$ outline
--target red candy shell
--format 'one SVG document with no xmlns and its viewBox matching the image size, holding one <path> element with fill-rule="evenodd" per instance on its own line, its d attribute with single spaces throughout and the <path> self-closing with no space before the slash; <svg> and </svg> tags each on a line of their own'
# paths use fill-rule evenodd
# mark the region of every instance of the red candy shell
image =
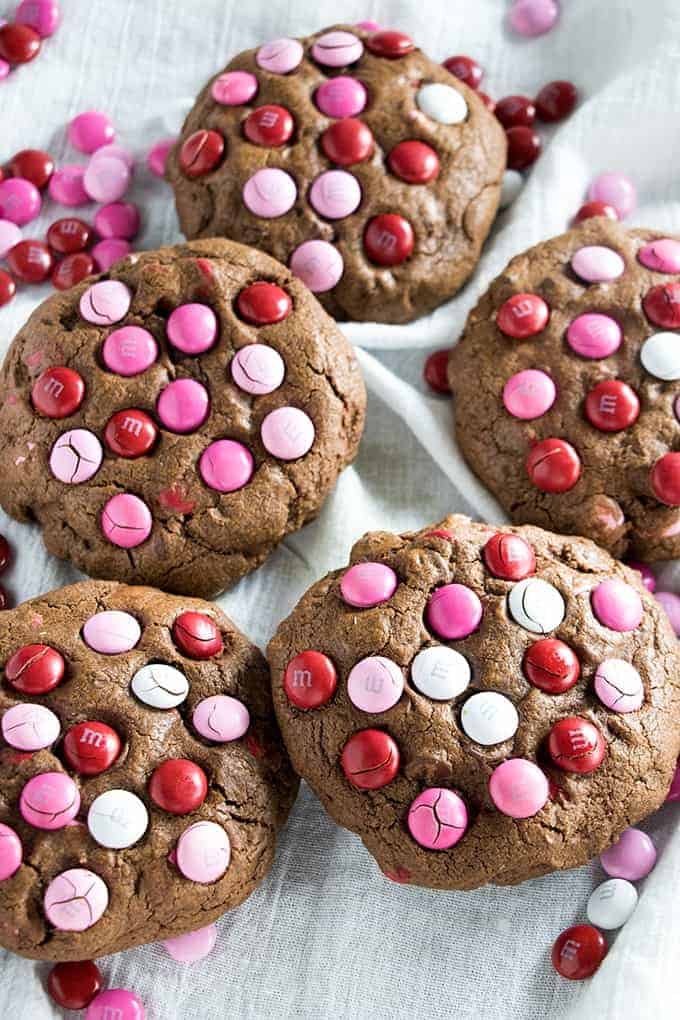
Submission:
<svg viewBox="0 0 680 1020">
<path fill-rule="evenodd" d="M 74 770 L 83 775 L 98 775 L 110 768 L 118 758 L 121 750 L 121 741 L 115 730 L 105 723 L 98 721 L 83 721 L 71 727 L 65 735 L 63 744 L 64 754 L 68 762 Z"/>
<path fill-rule="evenodd" d="M 543 330 L 548 323 L 550 312 L 548 305 L 539 295 L 531 293 L 519 293 L 510 297 L 499 309 L 496 316 L 496 322 L 502 333 L 515 339 L 525 339 L 535 335 Z"/>
<path fill-rule="evenodd" d="M 498 532 L 489 539 L 485 545 L 483 552 L 484 560 L 489 571 L 495 576 L 502 579 L 516 581 L 521 580 L 533 574 L 536 568 L 536 559 L 532 548 L 521 536 L 511 533 Z"/>
<path fill-rule="evenodd" d="M 95 272 L 94 260 L 90 254 L 81 251 L 68 255 L 57 265 L 52 274 L 51 279 L 52 285 L 59 290 L 66 290 L 76 285 Z"/>
<path fill-rule="evenodd" d="M 553 945 L 551 956 L 552 963 L 555 969 L 561 976 L 571 980 L 580 980 L 590 977 L 596 972 L 606 955 L 608 948 L 603 935 L 593 926 L 584 924 L 571 927 L 560 934 Z"/>
<path fill-rule="evenodd" d="M 663 503 L 669 506 L 680 506 L 680 453 L 672 452 L 664 455 L 656 461 L 652 469 L 650 477 L 651 486 L 655 496 Z"/>
<path fill-rule="evenodd" d="M 669 282 L 652 287 L 643 299 L 643 308 L 650 321 L 657 325 L 670 329 L 680 328 L 680 282 Z"/>
<path fill-rule="evenodd" d="M 591 722 L 579 716 L 571 716 L 561 720 L 552 727 L 548 739 L 548 751 L 554 763 L 564 770 L 580 774 L 585 774 L 595 771 L 603 761 L 606 751 L 606 745 L 602 734 L 598 727 Z"/>
<path fill-rule="evenodd" d="M 430 387 L 436 392 L 442 394 L 451 394 L 451 389 L 448 380 L 448 365 L 450 353 L 450 349 L 444 349 L 431 353 L 426 359 L 423 372 L 425 380 Z"/>
<path fill-rule="evenodd" d="M 365 41 L 366 48 L 374 54 L 383 58 L 396 59 L 411 53 L 415 47 L 413 40 L 406 34 L 393 30 L 382 30 L 375 33 Z"/>
<path fill-rule="evenodd" d="M 601 431 L 610 432 L 617 432 L 631 426 L 638 419 L 640 408 L 640 402 L 634 390 L 623 381 L 611 379 L 599 383 L 588 392 L 585 402 L 585 414 L 589 422 Z"/>
<path fill-rule="evenodd" d="M 32 403 L 37 411 L 45 417 L 59 419 L 67 417 L 74 413 L 81 405 L 85 394 L 85 385 L 83 379 L 76 371 L 64 366 L 55 366 L 44 371 L 34 383 L 31 394 Z"/>
<path fill-rule="evenodd" d="M 334 122 L 325 130 L 321 137 L 321 146 L 326 156 L 335 163 L 341 166 L 349 166 L 363 161 L 369 158 L 373 152 L 374 144 L 372 133 L 365 123 L 355 118 L 344 118 Z"/>
<path fill-rule="evenodd" d="M 15 154 L 10 161 L 9 168 L 12 175 L 30 181 L 40 190 L 44 189 L 48 183 L 55 169 L 55 165 L 51 156 L 42 150 L 26 149 Z"/>
<path fill-rule="evenodd" d="M 398 143 L 390 152 L 388 158 L 388 165 L 395 175 L 409 184 L 424 184 L 430 182 L 438 175 L 440 166 L 439 158 L 435 150 L 430 146 L 418 140 L 406 140 Z"/>
<path fill-rule="evenodd" d="M 186 139 L 180 151 L 179 160 L 180 166 L 186 176 L 192 178 L 202 176 L 212 171 L 221 161 L 225 148 L 225 142 L 223 136 L 214 130 L 200 130 L 195 132 Z"/>
<path fill-rule="evenodd" d="M 547 693 L 554 695 L 564 693 L 576 684 L 580 675 L 580 663 L 574 651 L 566 644 L 558 639 L 547 638 L 537 641 L 528 648 L 524 656 L 523 669 L 527 678 L 532 685 Z"/>
<path fill-rule="evenodd" d="M 252 143 L 265 147 L 278 147 L 290 140 L 294 130 L 294 121 L 292 116 L 286 108 L 275 104 L 268 104 L 251 111 L 245 121 L 243 127 L 245 137 Z"/>
<path fill-rule="evenodd" d="M 414 235 L 412 226 L 407 220 L 396 214 L 390 213 L 376 216 L 369 221 L 364 232 L 364 247 L 369 260 L 381 266 L 395 266 L 406 260 L 412 252 L 414 245 Z"/>
<path fill-rule="evenodd" d="M 178 616 L 173 624 L 172 633 L 173 639 L 179 650 L 189 657 L 196 659 L 208 659 L 221 653 L 223 649 L 223 640 L 219 628 L 213 619 L 206 614 L 193 611 L 186 611 Z"/>
<path fill-rule="evenodd" d="M 247 322 L 259 326 L 277 323 L 285 319 L 290 313 L 292 309 L 292 301 L 287 292 L 277 285 L 263 281 L 259 281 L 243 289 L 237 297 L 237 312 Z"/>
<path fill-rule="evenodd" d="M 175 815 L 184 815 L 196 810 L 203 804 L 208 792 L 208 782 L 204 771 L 195 763 L 187 759 L 178 758 L 165 761 L 154 770 L 149 783 L 149 793 L 155 804 L 168 813 Z"/>
<path fill-rule="evenodd" d="M 5 666 L 5 678 L 14 689 L 28 695 L 41 695 L 53 690 L 63 679 L 65 668 L 64 658 L 56 649 L 44 644 L 30 644 L 21 647 L 11 656 Z"/>
<path fill-rule="evenodd" d="M 575 223 L 583 222 L 584 220 L 598 216 L 603 216 L 612 220 L 618 220 L 618 215 L 613 206 L 601 201 L 590 201 L 581 206 L 575 217 Z"/>
<path fill-rule="evenodd" d="M 382 788 L 393 780 L 399 770 L 400 756 L 398 746 L 390 735 L 383 731 L 375 729 L 367 729 L 355 733 L 346 743 L 341 756 L 341 764 L 346 777 L 351 784 L 358 789 L 369 790 Z"/>
<path fill-rule="evenodd" d="M 579 480 L 581 473 L 581 463 L 578 454 L 571 444 L 561 439 L 549 438 L 535 444 L 529 452 L 526 461 L 527 472 L 532 483 L 542 491 L 550 493 L 562 493 L 570 490 Z"/>
<path fill-rule="evenodd" d="M 332 661 L 322 652 L 307 650 L 297 655 L 289 662 L 284 675 L 283 686 L 290 702 L 298 708 L 306 710 L 319 708 L 331 699 L 337 686 L 337 673 Z"/>
<path fill-rule="evenodd" d="M 116 412 L 109 420 L 105 428 L 104 437 L 108 447 L 117 455 L 125 458 L 132 459 L 139 457 L 149 452 L 156 442 L 159 430 L 152 418 L 145 412 L 139 409 L 129 408 Z"/>
<path fill-rule="evenodd" d="M 50 971 L 47 980 L 47 991 L 56 1004 L 64 1009 L 73 1010 L 84 1010 L 89 1005 L 102 988 L 103 980 L 101 972 L 93 961 L 59 962 Z"/>
</svg>

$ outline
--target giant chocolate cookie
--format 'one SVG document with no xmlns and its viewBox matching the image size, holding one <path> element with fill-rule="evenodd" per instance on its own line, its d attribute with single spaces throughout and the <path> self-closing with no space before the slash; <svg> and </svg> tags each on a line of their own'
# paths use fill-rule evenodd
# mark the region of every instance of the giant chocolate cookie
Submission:
<svg viewBox="0 0 680 1020">
<path fill-rule="evenodd" d="M 40 597 L 0 615 L 0 661 L 4 673 L 0 697 L 0 790 L 0 944 L 25 956 L 52 960 L 87 959 L 197 929 L 241 903 L 263 879 L 272 864 L 277 833 L 285 821 L 297 788 L 273 715 L 267 667 L 261 654 L 216 606 L 196 600 L 169 596 L 153 589 L 87 581 Z"/>
<path fill-rule="evenodd" d="M 470 889 L 487 883 L 510 884 L 554 870 L 580 865 L 608 846 L 627 827 L 660 806 L 669 790 L 680 745 L 680 651 L 664 612 L 641 584 L 638 576 L 588 540 L 554 535 L 534 527 L 495 529 L 456 515 L 429 529 L 404 535 L 369 533 L 353 547 L 350 567 L 328 575 L 309 590 L 269 644 L 275 709 L 294 767 L 312 786 L 335 821 L 358 833 L 388 878 L 437 888 Z"/>
<path fill-rule="evenodd" d="M 498 205 L 506 152 L 503 130 L 476 93 L 425 56 L 404 33 L 339 26 L 300 40 L 278 39 L 239 55 L 201 91 L 167 165 L 182 229 L 187 237 L 228 236 L 267 251 L 291 267 L 336 318 L 404 323 L 432 310 L 453 295 L 473 271 Z"/>
<path fill-rule="evenodd" d="M 315 516 L 344 466 L 354 458 L 363 427 L 365 390 L 352 348 L 306 288 L 285 268 L 260 252 L 221 240 L 207 240 L 125 258 L 103 276 L 47 299 L 33 314 L 10 348 L 1 374 L 0 453 L 4 473 L 0 501 L 6 511 L 19 519 L 40 522 L 48 549 L 91 575 L 154 584 L 167 590 L 209 597 L 260 564 L 282 538 Z"/>
<path fill-rule="evenodd" d="M 471 466 L 515 520 L 591 537 L 618 556 L 628 554 L 646 560 L 680 557 L 680 302 L 680 240 L 649 230 L 629 230 L 618 223 L 598 217 L 563 235 L 536 246 L 511 261 L 470 314 L 463 336 L 452 355 L 448 376 L 455 395 L 456 437 Z"/>
</svg>

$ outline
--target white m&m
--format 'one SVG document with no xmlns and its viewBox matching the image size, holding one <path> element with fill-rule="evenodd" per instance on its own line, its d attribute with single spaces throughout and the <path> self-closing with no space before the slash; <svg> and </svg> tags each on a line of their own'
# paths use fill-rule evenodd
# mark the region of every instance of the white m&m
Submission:
<svg viewBox="0 0 680 1020">
<path fill-rule="evenodd" d="M 463 693 L 469 684 L 471 675 L 469 663 L 461 653 L 442 645 L 434 645 L 420 651 L 415 657 L 411 666 L 411 678 L 416 688 L 423 694 L 432 699 L 441 701 L 453 699 Z"/>
<path fill-rule="evenodd" d="M 511 616 L 522 627 L 534 633 L 546 634 L 555 629 L 563 620 L 565 613 L 564 599 L 558 590 L 551 584 L 539 578 L 528 578 L 517 583 L 510 592 L 508 598 L 508 605 Z"/>
<path fill-rule="evenodd" d="M 634 885 L 630 881 L 620 878 L 613 878 L 599 885 L 590 896 L 587 906 L 587 916 L 589 921 L 597 927 L 609 930 L 618 928 L 625 924 L 634 911 L 638 901 L 638 895 Z"/>
<path fill-rule="evenodd" d="M 147 809 L 139 797 L 129 791 L 121 789 L 111 789 L 97 796 L 89 808 L 87 821 L 88 829 L 94 840 L 102 846 L 111 849 L 123 849 L 131 846 L 140 840 L 146 831 L 149 819 Z"/>
<path fill-rule="evenodd" d="M 416 95 L 416 102 L 420 110 L 431 119 L 439 123 L 450 125 L 462 122 L 466 119 L 468 112 L 468 107 L 463 95 L 451 86 L 439 83 L 429 83 L 420 87 Z"/>
<path fill-rule="evenodd" d="M 131 683 L 131 688 L 136 697 L 145 704 L 153 708 L 167 710 L 176 707 L 186 699 L 189 689 L 188 679 L 176 668 L 168 665 L 157 663 L 151 663 L 138 670 L 133 677 Z"/>
<path fill-rule="evenodd" d="M 676 333 L 666 332 L 659 332 L 649 337 L 642 345 L 640 352 L 640 359 L 643 366 L 648 373 L 656 378 L 666 381 L 674 381 L 680 379 L 680 339 Z"/>
<path fill-rule="evenodd" d="M 471 696 L 464 704 L 461 713 L 461 725 L 467 736 L 474 741 L 484 746 L 491 746 L 512 738 L 516 732 L 519 724 L 519 716 L 513 703 L 502 694 L 492 691 L 484 691 Z"/>
</svg>

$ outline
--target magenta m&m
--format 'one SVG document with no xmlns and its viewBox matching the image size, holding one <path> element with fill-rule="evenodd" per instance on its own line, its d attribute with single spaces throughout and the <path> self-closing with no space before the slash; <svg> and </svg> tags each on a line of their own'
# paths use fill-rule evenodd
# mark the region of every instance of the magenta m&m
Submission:
<svg viewBox="0 0 680 1020">
<path fill-rule="evenodd" d="M 481 622 L 483 610 L 481 601 L 476 593 L 465 585 L 454 583 L 437 588 L 430 596 L 427 604 L 426 615 L 427 623 L 436 634 L 444 638 L 453 640 L 467 637 L 477 629 Z"/>
<path fill-rule="evenodd" d="M 374 562 L 356 563 L 344 573 L 340 583 L 340 589 L 343 599 L 348 605 L 359 608 L 368 608 L 385 602 L 393 595 L 398 583 L 397 577 L 393 569 L 385 564 Z"/>
<path fill-rule="evenodd" d="M 23 849 L 21 841 L 14 829 L 4 823 L 0 823 L 0 882 L 5 881 L 13 876 L 20 868 L 23 857 Z"/>
<path fill-rule="evenodd" d="M 355 117 L 363 111 L 366 105 L 368 97 L 366 89 L 362 82 L 352 77 L 342 75 L 330 79 L 321 84 L 314 94 L 314 101 L 321 112 L 327 116 L 339 119 Z"/>
<path fill-rule="evenodd" d="M 74 820 L 80 808 L 80 793 L 74 781 L 63 772 L 48 772 L 35 776 L 26 783 L 21 793 L 19 806 L 23 820 L 37 829 L 56 830 L 64 827 Z"/>
<path fill-rule="evenodd" d="M 616 631 L 624 632 L 636 629 L 642 621 L 643 611 L 642 603 L 638 592 L 630 585 L 618 579 L 614 578 L 600 582 L 593 590 L 591 594 L 591 604 L 594 615 L 602 625 Z"/>
<path fill-rule="evenodd" d="M 656 862 L 657 854 L 656 849 L 650 837 L 640 829 L 630 828 L 623 832 L 618 841 L 600 855 L 600 861 L 606 873 L 612 877 L 622 878 L 631 881 L 637 881 L 647 876 L 653 868 Z"/>
<path fill-rule="evenodd" d="M 248 483 L 254 471 L 254 459 L 247 447 L 235 440 L 220 439 L 210 444 L 200 456 L 199 469 L 202 479 L 208 487 L 221 493 L 228 493 L 238 490 Z"/>
<path fill-rule="evenodd" d="M 217 317 L 214 312 L 209 306 L 199 303 L 187 303 L 177 307 L 169 316 L 166 329 L 168 339 L 175 348 L 186 354 L 194 356 L 204 353 L 212 347 L 216 341 L 218 329 Z"/>
<path fill-rule="evenodd" d="M 453 791 L 445 788 L 431 787 L 419 794 L 412 802 L 409 809 L 407 820 L 409 832 L 417 843 L 429 850 L 446 850 L 456 845 L 464 835 L 468 822 L 468 816 L 465 804 L 461 797 Z"/>
<path fill-rule="evenodd" d="M 585 313 L 574 319 L 570 324 L 567 331 L 567 341 L 574 352 L 585 358 L 599 359 L 608 357 L 619 349 L 623 336 L 622 330 L 618 322 L 608 315 L 597 313 Z"/>
<path fill-rule="evenodd" d="M 544 807 L 549 798 L 549 786 L 547 777 L 537 765 L 527 759 L 513 758 L 502 763 L 494 769 L 489 782 L 489 793 L 492 801 L 500 812 L 512 818 L 519 819 L 532 817 Z"/>
<path fill-rule="evenodd" d="M 551 408 L 556 398 L 556 387 L 550 376 L 541 370 L 527 369 L 513 375 L 505 384 L 502 395 L 503 403 L 507 411 L 514 417 L 524 420 L 530 420 L 542 416 Z"/>
<path fill-rule="evenodd" d="M 169 383 L 160 393 L 157 403 L 157 412 L 162 425 L 170 431 L 179 434 L 187 434 L 195 431 L 201 427 L 208 417 L 210 409 L 210 399 L 206 387 L 195 379 L 181 378 Z"/>
<path fill-rule="evenodd" d="M 110 543 L 121 548 L 127 549 L 134 548 L 146 541 L 152 531 L 152 517 L 149 509 L 142 499 L 131 493 L 120 493 L 110 498 L 102 510 L 101 525 L 103 533 Z"/>
<path fill-rule="evenodd" d="M 344 268 L 344 264 L 342 256 L 336 247 L 329 242 L 320 240 L 305 241 L 295 249 L 290 260 L 290 267 L 293 273 L 302 280 L 313 293 L 322 293 L 332 289 L 341 279 Z"/>
</svg>

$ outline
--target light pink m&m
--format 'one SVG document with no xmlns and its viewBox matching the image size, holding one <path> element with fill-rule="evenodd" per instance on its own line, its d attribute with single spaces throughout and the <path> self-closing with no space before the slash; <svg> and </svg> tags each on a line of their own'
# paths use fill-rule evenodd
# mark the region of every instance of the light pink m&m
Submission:
<svg viewBox="0 0 680 1020">
<path fill-rule="evenodd" d="M 613 630 L 620 631 L 631 631 L 638 627 L 642 619 L 643 611 L 642 603 L 638 592 L 628 584 L 618 579 L 607 579 L 596 586 L 591 593 L 591 603 L 594 614 L 603 625 Z"/>
<path fill-rule="evenodd" d="M 314 100 L 320 111 L 330 117 L 337 118 L 355 117 L 362 112 L 366 105 L 367 99 L 366 87 L 357 79 L 347 76 L 338 76 L 324 82 L 319 86 L 314 95 Z"/>
<path fill-rule="evenodd" d="M 199 821 L 190 826 L 183 832 L 178 841 L 176 849 L 177 867 L 184 877 L 201 884 L 209 884 L 219 880 L 225 873 L 230 863 L 231 849 L 228 835 L 219 824 L 209 821 Z"/>
<path fill-rule="evenodd" d="M 594 678 L 594 687 L 599 700 L 608 708 L 618 713 L 628 713 L 636 711 L 641 707 L 644 699 L 644 689 L 642 680 L 637 670 L 628 662 L 622 659 L 610 658 L 600 663 L 597 667 Z"/>
<path fill-rule="evenodd" d="M 82 633 L 83 639 L 89 648 L 99 653 L 108 655 L 119 654 L 129 651 L 137 645 L 141 636 L 141 628 L 135 617 L 128 613 L 120 610 L 106 610 L 94 614 L 84 623 Z"/>
<path fill-rule="evenodd" d="M 144 542 L 152 531 L 152 517 L 148 506 L 138 497 L 130 493 L 119 493 L 108 501 L 102 510 L 101 525 L 105 537 L 113 544 L 121 548 L 133 548 Z"/>
<path fill-rule="evenodd" d="M 131 294 L 128 288 L 124 283 L 114 280 L 108 280 L 96 283 L 89 287 L 81 297 L 79 305 L 80 314 L 86 321 L 96 325 L 111 325 L 123 319 L 129 310 L 131 302 Z"/>
<path fill-rule="evenodd" d="M 257 171 L 246 182 L 243 188 L 243 201 L 246 206 L 253 214 L 263 218 L 276 218 L 285 214 L 293 207 L 297 196 L 297 189 L 293 178 L 286 172 L 278 168 L 265 167 Z"/>
<path fill-rule="evenodd" d="M 23 848 L 18 834 L 8 825 L 0 822 L 0 881 L 4 881 L 12 877 L 20 867 L 23 857 Z"/>
<path fill-rule="evenodd" d="M 619 218 L 623 219 L 635 209 L 637 202 L 637 196 L 635 187 L 632 181 L 622 173 L 614 172 L 608 172 L 600 175 L 592 181 L 588 190 L 588 200 L 593 201 L 599 201 L 611 206 L 615 209 Z"/>
<path fill-rule="evenodd" d="M 300 63 L 304 54 L 303 48 L 298 40 L 285 37 L 270 41 L 259 48 L 256 55 L 256 63 L 263 69 L 274 74 L 287 74 L 294 70 Z"/>
<path fill-rule="evenodd" d="M 94 998 L 88 1007 L 84 1020 L 145 1020 L 146 1014 L 143 1004 L 136 994 L 126 989 L 120 988 L 104 990 Z"/>
<path fill-rule="evenodd" d="M 314 60 L 321 65 L 336 68 L 346 66 L 359 60 L 364 50 L 362 41 L 354 34 L 344 31 L 331 31 L 320 36 L 312 46 L 311 53 Z"/>
<path fill-rule="evenodd" d="M 182 378 L 169 383 L 161 392 L 157 402 L 157 412 L 161 422 L 170 431 L 182 434 L 193 432 L 203 424 L 208 416 L 210 404 L 208 393 L 204 385 L 193 379 Z"/>
<path fill-rule="evenodd" d="M 393 595 L 398 583 L 397 577 L 393 569 L 385 564 L 374 562 L 356 563 L 346 571 L 342 578 L 340 585 L 341 594 L 345 602 L 352 606 L 360 608 L 368 608 L 385 602 Z"/>
<path fill-rule="evenodd" d="M 258 91 L 258 80 L 252 73 L 240 70 L 224 72 L 214 81 L 211 87 L 212 98 L 221 105 L 230 106 L 244 105 L 254 98 Z"/>
<path fill-rule="evenodd" d="M 10 221 L 18 226 L 22 226 L 32 221 L 39 215 L 42 203 L 40 193 L 33 183 L 22 178 L 10 178 L 0 181 L 0 218 Z"/>
<path fill-rule="evenodd" d="M 127 202 L 114 202 L 102 206 L 97 212 L 94 219 L 95 228 L 101 238 L 106 239 L 110 238 L 131 240 L 138 234 L 140 223 L 140 213 L 137 205 Z"/>
<path fill-rule="evenodd" d="M 355 176 L 345 170 L 328 170 L 319 175 L 312 184 L 309 197 L 310 202 L 313 207 L 320 215 L 330 219 L 338 219 L 352 214 L 358 207 L 361 201 L 361 188 Z"/>
<path fill-rule="evenodd" d="M 132 151 L 124 146 L 114 143 L 103 145 L 96 153 L 97 158 L 108 156 L 114 157 L 122 160 L 131 171 L 134 167 L 135 163 L 135 158 Z"/>
<path fill-rule="evenodd" d="M 164 941 L 163 946 L 171 957 L 176 961 L 182 963 L 194 963 L 207 957 L 213 951 L 217 938 L 217 929 L 215 924 L 211 924 L 198 930 Z"/>
<path fill-rule="evenodd" d="M 85 167 L 75 164 L 67 164 L 55 170 L 50 179 L 48 190 L 49 196 L 57 203 L 70 207 L 75 207 L 85 204 L 90 200 L 85 188 L 84 183 Z"/>
<path fill-rule="evenodd" d="M 106 272 L 117 262 L 131 253 L 131 247 L 130 242 L 122 238 L 108 238 L 99 242 L 92 247 L 91 252 L 92 257 L 99 272 Z"/>
<path fill-rule="evenodd" d="M 105 340 L 102 350 L 102 358 L 107 368 L 112 372 L 125 377 L 130 377 L 143 373 L 154 363 L 158 355 L 158 349 L 155 339 L 149 331 L 137 326 L 125 326 L 111 332 Z"/>
<path fill-rule="evenodd" d="M 277 389 L 283 381 L 285 374 L 285 364 L 280 354 L 276 350 L 265 344 L 256 343 L 247 345 L 235 353 L 230 365 L 230 370 L 232 378 L 238 387 L 249 394 L 260 395 L 270 393 Z"/>
<path fill-rule="evenodd" d="M 100 467 L 103 456 L 102 445 L 94 433 L 85 429 L 72 429 L 59 436 L 52 448 L 49 463 L 52 474 L 65 484 L 80 484 L 92 478 Z"/>
<path fill-rule="evenodd" d="M 175 308 L 169 317 L 166 328 L 168 339 L 173 346 L 184 353 L 191 355 L 197 355 L 203 353 L 212 347 L 217 336 L 217 318 L 212 308 L 204 304 L 198 303 L 187 303 Z"/>
<path fill-rule="evenodd" d="M 680 597 L 676 592 L 662 591 L 656 591 L 656 598 L 666 612 L 676 636 L 680 636 Z"/>
<path fill-rule="evenodd" d="M 621 256 L 612 249 L 604 246 L 593 245 L 582 247 L 572 256 L 571 267 L 574 272 L 581 280 L 591 283 L 609 282 L 621 276 L 625 268 L 625 264 Z"/>
<path fill-rule="evenodd" d="M 597 359 L 607 357 L 615 352 L 620 347 L 623 335 L 619 323 L 609 316 L 598 313 L 585 313 L 574 319 L 568 327 L 567 340 L 572 350 L 583 357 Z"/>
<path fill-rule="evenodd" d="M 101 878 L 91 871 L 81 868 L 75 868 L 60 873 L 48 885 L 44 898 L 44 908 L 48 920 L 57 930 L 80 932 L 92 927 L 103 915 L 108 905 L 109 897 L 107 886 Z"/>
<path fill-rule="evenodd" d="M 407 821 L 410 833 L 419 844 L 427 849 L 436 850 L 444 850 L 453 847 L 463 836 L 467 827 L 468 817 L 466 806 L 458 794 L 446 788 L 432 787 L 425 790 L 413 800 L 410 806 Z"/>
<path fill-rule="evenodd" d="M 24 785 L 20 798 L 20 809 L 22 817 L 29 824 L 42 830 L 57 830 L 69 824 L 77 816 L 80 806 L 80 794 L 78 788 L 72 779 L 63 772 L 46 772 L 32 778 Z"/>
<path fill-rule="evenodd" d="M 11 707 L 3 714 L 1 724 L 3 738 L 12 747 L 21 751 L 32 752 L 49 747 L 57 740 L 60 730 L 59 720 L 55 713 L 43 705 L 27 703 L 23 703 Z"/>
<path fill-rule="evenodd" d="M 86 154 L 91 154 L 101 147 L 114 142 L 115 132 L 112 122 L 108 116 L 98 111 L 86 111 L 72 119 L 68 126 L 67 133 L 69 141 L 73 147 Z"/>
<path fill-rule="evenodd" d="M 343 274 L 344 264 L 342 256 L 336 247 L 328 242 L 320 240 L 313 240 L 304 242 L 296 248 L 290 259 L 290 270 L 314 293 L 323 293 L 333 288 L 339 281 Z"/>
<path fill-rule="evenodd" d="M 383 656 L 370 656 L 358 662 L 351 670 L 347 682 L 348 696 L 354 705 L 362 711 L 373 714 L 385 712 L 394 706 L 400 699 L 404 688 L 404 678 L 401 670 L 395 662 Z"/>
<path fill-rule="evenodd" d="M 86 192 L 91 199 L 98 202 L 109 203 L 118 201 L 125 193 L 129 186 L 131 178 L 130 169 L 125 161 L 114 156 L 103 155 L 98 157 L 96 153 L 85 170 L 83 181 Z"/>
<path fill-rule="evenodd" d="M 525 420 L 529 420 L 539 417 L 548 411 L 556 399 L 556 387 L 551 377 L 541 370 L 527 369 L 513 375 L 506 383 L 503 390 L 503 402 L 506 409 L 512 416 Z"/>
<path fill-rule="evenodd" d="M 178 140 L 174 137 L 160 140 L 152 147 L 147 156 L 147 165 L 150 171 L 156 176 L 160 178 L 164 178 L 167 158 L 170 151 Z"/>
<path fill-rule="evenodd" d="M 619 840 L 601 854 L 600 859 L 602 866 L 606 873 L 612 877 L 625 879 L 629 881 L 637 881 L 647 876 L 651 871 L 656 863 L 657 853 L 651 838 L 641 830 L 634 828 L 629 828 L 623 832 Z"/>
<path fill-rule="evenodd" d="M 239 441 L 222 439 L 212 443 L 204 450 L 199 462 L 199 471 L 204 482 L 210 488 L 221 493 L 226 493 L 236 491 L 246 485 L 252 476 L 254 469 L 254 462 L 251 452 Z"/>
<path fill-rule="evenodd" d="M 23 236 L 20 227 L 12 221 L 7 219 L 0 219 L 0 260 L 5 258 L 10 249 L 20 242 Z"/>
<path fill-rule="evenodd" d="M 489 782 L 489 793 L 494 804 L 500 812 L 510 817 L 518 819 L 531 817 L 540 811 L 549 799 L 549 785 L 547 777 L 537 765 L 525 759 L 515 758 L 502 763 L 494 769 Z"/>
<path fill-rule="evenodd" d="M 428 624 L 439 636 L 449 639 L 460 639 L 466 637 L 477 629 L 482 617 L 482 604 L 477 594 L 465 585 L 454 583 L 435 589 L 428 601 L 426 615 Z"/>
<path fill-rule="evenodd" d="M 549 32 L 557 23 L 559 16 L 559 8 L 557 0 L 515 0 L 508 16 L 509 23 L 513 30 L 524 37 L 533 38 Z"/>
<path fill-rule="evenodd" d="M 680 242 L 674 239 L 665 238 L 650 242 L 643 246 L 638 253 L 638 259 L 644 266 L 655 271 L 670 274 L 680 273 Z"/>
<path fill-rule="evenodd" d="M 216 743 L 229 742 L 238 739 L 246 733 L 250 724 L 250 718 L 248 709 L 239 699 L 226 695 L 215 695 L 202 700 L 197 704 L 192 717 L 193 725 L 197 732 L 206 739 Z"/>
<path fill-rule="evenodd" d="M 277 409 L 269 413 L 262 422 L 261 429 L 261 438 L 266 450 L 274 456 L 285 461 L 295 460 L 305 455 L 312 447 L 315 436 L 315 428 L 309 416 L 303 411 L 296 407 L 286 406 Z"/>
</svg>

